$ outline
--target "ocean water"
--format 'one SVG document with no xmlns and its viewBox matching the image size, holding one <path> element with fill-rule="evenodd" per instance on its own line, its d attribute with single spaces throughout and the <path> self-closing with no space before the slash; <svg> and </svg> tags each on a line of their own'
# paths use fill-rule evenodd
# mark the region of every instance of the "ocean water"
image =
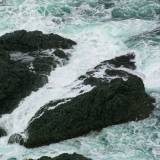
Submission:
<svg viewBox="0 0 160 160">
<path fill-rule="evenodd" d="M 45 155 L 53 157 L 62 153 L 71 153 L 75 152 L 91 158 L 94 160 L 158 160 L 160 159 L 160 62 L 160 38 L 158 34 L 150 36 L 144 34 L 142 38 L 136 38 L 137 36 L 155 29 L 160 27 L 160 0 L 69 0 L 7 0 L 6 6 L 0 6 L 0 35 L 9 32 L 20 29 L 33 30 L 40 30 L 46 33 L 56 33 L 74 40 L 79 44 L 73 48 L 67 51 L 72 55 L 68 64 L 64 66 L 59 67 L 49 75 L 49 82 L 45 86 L 24 99 L 14 111 L 10 114 L 3 115 L 0 119 L 0 126 L 4 127 L 8 132 L 8 136 L 0 139 L 0 159 L 7 160 L 14 158 L 18 160 L 24 160 L 28 158 L 38 158 Z M 156 98 L 156 107 L 152 115 L 145 120 L 137 122 L 132 122 L 103 129 L 101 132 L 94 132 L 82 137 L 69 140 L 59 143 L 32 149 L 27 149 L 17 144 L 11 145 L 6 144 L 10 134 L 24 131 L 27 126 L 30 119 L 38 110 L 43 105 L 52 100 L 67 97 L 78 96 L 79 90 L 70 90 L 79 83 L 76 79 L 81 75 L 101 62 L 129 52 L 134 52 L 136 55 L 136 62 L 137 68 L 135 73 L 143 79 L 147 93 Z M 86 92 L 90 90 L 90 85 L 83 88 Z"/>
</svg>

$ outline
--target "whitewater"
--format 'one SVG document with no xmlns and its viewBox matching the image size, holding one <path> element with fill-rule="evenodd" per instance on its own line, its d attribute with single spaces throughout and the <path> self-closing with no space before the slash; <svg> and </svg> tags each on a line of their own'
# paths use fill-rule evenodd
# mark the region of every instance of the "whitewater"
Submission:
<svg viewBox="0 0 160 160">
<path fill-rule="evenodd" d="M 126 42 L 129 38 L 160 27 L 159 17 L 156 10 L 160 10 L 160 1 L 156 0 L 102 0 L 12 0 L 8 0 L 6 6 L 0 6 L 0 35 L 16 30 L 25 29 L 29 31 L 38 30 L 48 33 L 55 33 L 71 39 L 77 42 L 77 46 L 66 51 L 72 55 L 69 61 L 66 65 L 57 67 L 49 76 L 49 81 L 46 85 L 30 95 L 20 102 L 19 106 L 10 114 L 3 115 L 0 119 L 0 126 L 6 129 L 8 136 L 0 139 L 0 159 L 5 160 L 24 160 L 28 158 L 38 158 L 42 156 L 49 156 L 53 157 L 63 153 L 71 153 L 76 152 L 94 160 L 160 160 L 160 44 L 152 45 L 151 41 L 142 40 L 131 47 Z M 152 115 L 148 118 L 142 121 L 123 124 L 105 128 L 101 132 L 97 133 L 93 132 L 88 135 L 58 143 L 33 149 L 27 149 L 17 144 L 9 145 L 7 142 L 10 135 L 22 132 L 26 129 L 30 120 L 39 109 L 39 108 L 47 103 L 51 100 L 77 96 L 79 93 L 80 89 L 75 87 L 81 83 L 76 79 L 103 61 L 125 54 L 134 52 L 136 56 L 135 60 L 137 68 L 134 74 L 138 75 L 142 78 L 145 85 L 146 91 L 156 99 L 156 106 Z M 112 12 L 115 9 L 121 9 L 120 13 L 124 12 L 124 16 L 113 18 Z M 114 6 L 106 9 L 104 4 L 113 2 Z M 90 85 L 82 89 L 86 92 L 92 89 Z"/>
</svg>

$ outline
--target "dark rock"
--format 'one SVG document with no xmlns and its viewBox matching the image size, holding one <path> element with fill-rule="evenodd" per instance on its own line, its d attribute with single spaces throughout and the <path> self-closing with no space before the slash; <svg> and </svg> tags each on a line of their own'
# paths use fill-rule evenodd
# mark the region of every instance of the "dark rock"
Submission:
<svg viewBox="0 0 160 160">
<path fill-rule="evenodd" d="M 6 136 L 7 134 L 5 130 L 0 127 L 0 137 Z"/>
<path fill-rule="evenodd" d="M 123 55 L 119 57 L 117 57 L 111 60 L 108 60 L 109 64 L 114 65 L 114 67 L 119 68 L 119 67 L 123 67 L 131 69 L 135 69 L 136 68 L 135 63 L 135 62 L 131 60 L 134 60 L 135 56 L 135 55 L 131 53 L 132 54 Z"/>
<path fill-rule="evenodd" d="M 115 70 L 113 69 L 109 70 L 109 69 L 104 72 L 109 76 L 114 77 L 112 76 L 126 77 L 129 75 L 128 73 L 122 70 Z"/>
<path fill-rule="evenodd" d="M 64 104 L 60 105 L 54 110 L 45 111 L 43 115 L 39 118 L 32 121 L 27 130 L 29 137 L 24 146 L 30 147 L 34 147 L 52 143 L 71 138 L 83 135 L 93 130 L 101 129 L 110 125 L 112 125 L 127 122 L 132 120 L 136 120 L 143 119 L 149 116 L 153 108 L 153 107 L 147 96 L 144 91 L 144 87 L 142 81 L 138 78 L 133 76 L 129 78 L 126 82 L 121 79 L 117 79 L 112 81 L 109 86 L 97 87 L 89 92 L 79 96 Z"/>
<path fill-rule="evenodd" d="M 52 70 L 56 68 L 57 64 L 59 64 L 54 55 L 50 55 L 44 51 L 39 51 L 42 49 L 59 48 L 71 48 L 71 46 L 77 44 L 71 40 L 63 38 L 57 35 L 52 34 L 46 35 L 39 31 L 28 32 L 24 30 L 20 31 L 16 31 L 12 33 L 8 33 L 0 37 L 0 115 L 3 114 L 12 112 L 17 106 L 21 100 L 27 96 L 33 91 L 35 91 L 41 87 L 48 82 L 47 74 L 48 76 Z M 59 53 L 59 58 L 63 57 L 65 53 L 63 51 L 57 50 Z M 65 60 L 69 60 L 68 55 L 65 55 Z M 18 50 L 21 53 L 17 53 Z"/>
<path fill-rule="evenodd" d="M 84 79 L 84 80 L 83 84 L 88 85 L 95 86 L 99 86 L 104 85 L 108 83 L 105 79 L 101 78 L 98 78 L 90 76 L 90 77 Z"/>
<path fill-rule="evenodd" d="M 57 64 L 57 63 L 53 57 L 36 57 L 34 61 L 33 62 L 34 71 L 35 71 L 40 74 L 49 74 L 53 68 L 56 68 Z"/>
<path fill-rule="evenodd" d="M 14 134 L 11 136 L 10 137 L 8 141 L 9 144 L 18 143 L 22 145 L 24 144 L 24 141 L 22 135 L 18 134 Z"/>
<path fill-rule="evenodd" d="M 24 30 L 21 30 L 10 33 L 8 33 L 0 37 L 0 48 L 2 48 L 9 51 L 17 51 L 26 52 L 49 49 L 56 48 L 70 49 L 71 47 L 77 43 L 69 39 L 67 39 L 55 34 L 44 34 L 40 31 L 36 31 L 28 32 Z"/>
<path fill-rule="evenodd" d="M 47 157 L 45 156 L 38 159 L 36 160 L 92 160 L 81 155 L 75 153 L 71 154 L 63 153 L 65 154 L 62 154 L 58 156 L 53 158 Z M 33 159 L 28 159 L 31 160 Z"/>
<path fill-rule="evenodd" d="M 93 71 L 88 73 L 83 77 L 87 77 L 83 80 L 85 81 L 89 79 L 85 84 L 90 84 L 95 86 L 92 90 L 86 93 L 80 95 L 76 97 L 65 100 L 55 101 L 57 102 L 51 102 L 41 108 L 31 120 L 28 127 L 25 132 L 27 132 L 28 138 L 23 145 L 30 148 L 49 144 L 76 137 L 81 136 L 90 132 L 91 131 L 99 130 L 105 127 L 135 120 L 140 120 L 145 118 L 149 116 L 153 109 L 153 100 L 145 93 L 145 89 L 141 78 L 123 71 L 117 69 L 117 72 L 115 67 L 123 65 L 130 68 L 130 65 L 126 64 L 125 60 L 126 56 L 116 57 L 116 62 L 113 60 L 107 61 L 95 67 Z M 105 66 L 107 67 L 102 78 L 97 78 L 93 74 Z M 112 64 L 109 68 L 108 63 L 109 61 L 116 66 L 112 68 Z M 56 107 L 55 109 L 51 109 L 51 107 Z M 131 61 L 131 66 L 133 65 Z"/>
<path fill-rule="evenodd" d="M 120 71 L 120 67 L 130 69 L 132 70 L 136 69 L 135 63 L 134 61 L 135 55 L 134 53 L 130 53 L 130 54 L 123 55 L 118 57 L 113 58 L 115 59 L 107 60 L 102 62 L 98 65 L 92 70 L 87 72 L 86 75 L 83 75 L 79 77 L 79 80 L 83 80 L 83 84 L 88 85 L 88 84 L 92 86 L 98 86 L 103 84 L 103 85 L 110 82 L 110 81 L 116 77 L 127 79 L 130 75 L 128 72 L 121 70 Z M 102 77 L 100 79 L 100 77 L 98 78 L 94 76 L 95 73 L 101 71 L 99 70 L 104 69 L 105 67 L 106 69 Z"/>
<path fill-rule="evenodd" d="M 64 51 L 58 49 L 54 51 L 53 54 L 58 57 L 64 59 L 68 59 L 68 55 L 66 55 Z"/>
<path fill-rule="evenodd" d="M 91 71 L 87 72 L 87 75 L 89 72 L 89 74 L 94 72 L 99 69 L 100 69 L 105 66 L 105 67 L 109 66 L 107 67 L 114 68 L 112 67 L 117 68 L 122 67 L 133 70 L 137 68 L 136 67 L 134 60 L 135 58 L 135 54 L 133 53 L 128 53 L 128 54 L 113 58 L 114 59 L 104 61 L 102 62 L 98 65 Z"/>
<path fill-rule="evenodd" d="M 3 50 L 0 50 L 0 115 L 6 113 L 10 113 L 18 104 L 21 99 L 27 96 L 32 92 L 30 91 L 35 91 L 40 87 L 44 85 L 47 81 L 47 77 L 45 75 L 41 75 L 35 72 L 32 72 L 27 65 L 18 61 L 14 61 L 10 60 L 10 58 L 9 53 Z"/>
</svg>

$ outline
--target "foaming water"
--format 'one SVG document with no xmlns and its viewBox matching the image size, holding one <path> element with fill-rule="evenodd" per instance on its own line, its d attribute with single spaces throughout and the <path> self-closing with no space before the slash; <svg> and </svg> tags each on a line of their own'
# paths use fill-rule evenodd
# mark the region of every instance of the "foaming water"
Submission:
<svg viewBox="0 0 160 160">
<path fill-rule="evenodd" d="M 21 29 L 34 30 L 38 29 L 46 33 L 57 33 L 61 35 L 73 39 L 79 44 L 72 49 L 68 51 L 72 56 L 68 64 L 58 68 L 49 75 L 49 81 L 45 86 L 24 99 L 19 105 L 11 114 L 3 115 L 0 119 L 0 126 L 4 127 L 8 133 L 8 137 L 0 138 L 0 159 L 5 160 L 16 157 L 19 160 L 30 158 L 36 158 L 42 156 L 47 155 L 52 157 L 65 152 L 70 153 L 77 152 L 93 159 L 106 160 L 160 160 L 160 129 L 159 125 L 160 101 L 160 57 L 159 53 L 160 49 L 159 45 L 153 45 L 148 41 L 138 41 L 136 45 L 129 46 L 125 43 L 128 39 L 144 32 L 153 30 L 159 26 L 159 23 L 157 10 L 160 4 L 158 0 L 142 0 L 139 4 L 139 0 L 114 1 L 110 1 L 112 8 L 105 7 L 111 5 L 104 0 L 51 0 L 12 0 L 7 7 L 0 7 L 0 31 L 0 35 L 15 30 Z M 83 74 L 104 60 L 113 58 L 120 55 L 128 53 L 129 52 L 135 52 L 136 56 L 137 73 L 143 78 L 145 85 L 147 91 L 155 97 L 157 101 L 155 110 L 151 117 L 145 120 L 138 122 L 133 122 L 106 128 L 99 132 L 95 132 L 83 137 L 77 138 L 59 143 L 34 149 L 27 149 L 18 145 L 8 145 L 7 140 L 11 134 L 24 131 L 27 126 L 29 121 L 39 109 L 42 106 L 50 101 L 62 98 L 73 97 L 79 94 L 80 89 L 70 90 L 80 82 L 75 80 Z M 90 90 L 90 85 L 82 89 L 86 92 Z M 118 18 L 115 14 L 116 9 L 120 13 Z"/>
</svg>

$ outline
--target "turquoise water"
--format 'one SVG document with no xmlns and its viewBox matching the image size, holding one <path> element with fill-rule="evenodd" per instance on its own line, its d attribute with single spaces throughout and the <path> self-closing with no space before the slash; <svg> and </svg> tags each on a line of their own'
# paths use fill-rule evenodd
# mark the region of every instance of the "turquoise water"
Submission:
<svg viewBox="0 0 160 160">
<path fill-rule="evenodd" d="M 23 101 L 15 111 L 8 115 L 4 115 L 0 120 L 0 126 L 5 127 L 9 134 L 23 131 L 26 127 L 30 119 L 39 108 L 50 100 L 67 96 L 75 96 L 78 92 L 72 93 L 69 86 L 74 86 L 75 80 L 79 76 L 96 65 L 100 62 L 107 59 L 130 52 L 135 52 L 137 69 L 134 73 L 139 75 L 144 81 L 147 92 L 156 98 L 156 108 L 153 114 L 146 120 L 138 122 L 133 122 L 121 125 L 106 128 L 102 131 L 98 133 L 92 133 L 86 136 L 51 145 L 33 149 L 27 149 L 18 145 L 7 145 L 7 137 L 0 139 L 0 159 L 5 160 L 12 158 L 19 160 L 24 160 L 27 158 L 36 158 L 42 156 L 47 155 L 52 157 L 65 152 L 70 153 L 76 152 L 82 154 L 95 160 L 156 160 L 160 160 L 160 62 L 160 54 L 159 35 L 147 36 L 136 40 L 132 37 L 136 36 L 144 32 L 151 31 L 159 27 L 160 9 L 160 1 L 158 0 L 94 0 L 7 0 L 7 6 L 0 6 L 0 35 L 9 32 L 20 29 L 33 30 L 40 30 L 46 33 L 57 33 L 77 41 L 78 45 L 73 49 L 69 51 L 72 55 L 69 64 L 54 71 L 49 78 L 49 83 L 44 87 L 35 93 L 33 93 Z M 50 86 L 54 89 L 47 90 Z M 62 80 L 64 84 L 61 84 Z M 37 97 L 39 100 L 37 103 Z"/>
</svg>

